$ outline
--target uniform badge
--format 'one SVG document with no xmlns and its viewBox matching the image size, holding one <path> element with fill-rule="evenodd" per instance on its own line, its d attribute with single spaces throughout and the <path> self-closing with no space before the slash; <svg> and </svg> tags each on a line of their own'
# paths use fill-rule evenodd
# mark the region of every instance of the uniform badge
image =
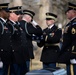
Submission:
<svg viewBox="0 0 76 75">
<path fill-rule="evenodd" d="M 53 37 L 55 33 L 51 33 L 49 34 L 52 38 Z"/>
<path fill-rule="evenodd" d="M 75 34 L 76 32 L 75 28 L 72 28 L 72 34 Z"/>
</svg>

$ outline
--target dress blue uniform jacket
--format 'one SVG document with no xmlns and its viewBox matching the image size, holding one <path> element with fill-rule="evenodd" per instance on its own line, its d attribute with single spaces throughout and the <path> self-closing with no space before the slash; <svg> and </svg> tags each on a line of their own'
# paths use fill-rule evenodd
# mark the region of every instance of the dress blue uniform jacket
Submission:
<svg viewBox="0 0 76 75">
<path fill-rule="evenodd" d="M 33 26 L 31 23 L 27 23 L 27 22 L 23 20 L 21 21 L 20 22 L 20 26 L 23 30 L 23 31 L 25 34 L 26 40 L 25 38 L 25 42 L 24 40 L 25 44 L 21 43 L 25 46 L 25 45 L 28 46 L 24 49 L 27 49 L 28 53 L 27 52 L 29 59 L 33 59 L 34 58 L 33 49 L 32 38 L 32 34 L 38 35 L 42 35 L 42 30 L 37 24 L 36 28 L 34 27 Z"/>
<path fill-rule="evenodd" d="M 50 62 L 54 63 L 57 62 L 59 51 L 60 51 L 59 47 L 58 43 L 59 44 L 62 33 L 61 29 L 58 29 L 57 26 L 54 25 L 51 29 L 46 28 L 46 29 L 43 30 L 43 33 L 44 39 L 39 42 L 41 43 L 37 43 L 39 47 L 42 47 L 43 45 L 43 48 L 41 56 L 41 61 L 47 63 L 52 63 Z M 51 35 L 51 33 L 54 33 L 54 36 Z M 47 38 L 46 39 L 46 37 L 47 37 Z M 57 44 L 57 45 L 56 46 L 56 44 Z"/>
<path fill-rule="evenodd" d="M 12 29 L 13 29 L 12 26 L 6 23 L 1 19 L 0 20 L 0 26 L 2 26 L 1 30 L 0 28 L 1 33 L 0 36 L 1 34 L 0 41 L 0 53 L 1 59 L 3 62 L 4 63 L 11 63 L 11 56 L 12 52 L 11 45 L 11 41 Z"/>
<path fill-rule="evenodd" d="M 76 18 L 73 19 L 66 25 L 63 36 L 63 44 L 61 50 L 61 55 L 59 59 L 59 62 L 62 63 L 70 63 L 70 59 L 76 59 Z M 66 58 L 66 59 L 65 60 L 65 58 Z"/>
</svg>

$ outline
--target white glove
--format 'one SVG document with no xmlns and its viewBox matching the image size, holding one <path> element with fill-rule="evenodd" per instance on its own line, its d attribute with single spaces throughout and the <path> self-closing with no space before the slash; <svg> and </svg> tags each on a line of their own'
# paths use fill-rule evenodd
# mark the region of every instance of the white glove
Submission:
<svg viewBox="0 0 76 75">
<path fill-rule="evenodd" d="M 3 66 L 3 62 L 1 60 L 0 62 L 0 68 L 4 67 Z"/>
<path fill-rule="evenodd" d="M 37 25 L 39 24 L 33 20 L 32 23 L 32 24 L 36 26 Z"/>
<path fill-rule="evenodd" d="M 72 64 L 76 64 L 76 59 L 71 59 L 70 62 Z"/>
</svg>

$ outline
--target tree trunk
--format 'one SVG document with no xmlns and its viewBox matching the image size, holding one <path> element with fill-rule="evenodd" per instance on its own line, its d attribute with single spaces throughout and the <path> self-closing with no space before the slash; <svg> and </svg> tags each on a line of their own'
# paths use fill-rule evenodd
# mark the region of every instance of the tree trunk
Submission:
<svg viewBox="0 0 76 75">
<path fill-rule="evenodd" d="M 41 27 L 44 29 L 46 26 L 46 20 L 45 22 L 46 16 L 46 12 L 50 11 L 49 10 L 49 2 L 50 4 L 49 0 L 40 0 L 40 4 L 39 7 L 40 5 L 39 14 L 39 19 L 41 23 Z"/>
<path fill-rule="evenodd" d="M 13 6 L 22 6 L 22 0 L 13 0 Z"/>
<path fill-rule="evenodd" d="M 0 3 L 10 3 L 10 0 L 0 0 Z"/>
</svg>

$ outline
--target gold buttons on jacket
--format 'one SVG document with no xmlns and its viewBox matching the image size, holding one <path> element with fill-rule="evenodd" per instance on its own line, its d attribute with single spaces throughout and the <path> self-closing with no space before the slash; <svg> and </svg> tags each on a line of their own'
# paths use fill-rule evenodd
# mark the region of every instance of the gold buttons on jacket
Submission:
<svg viewBox="0 0 76 75">
<path fill-rule="evenodd" d="M 3 49 L 0 50 L 3 51 Z"/>
<path fill-rule="evenodd" d="M 14 50 L 11 51 L 14 52 Z"/>
</svg>

